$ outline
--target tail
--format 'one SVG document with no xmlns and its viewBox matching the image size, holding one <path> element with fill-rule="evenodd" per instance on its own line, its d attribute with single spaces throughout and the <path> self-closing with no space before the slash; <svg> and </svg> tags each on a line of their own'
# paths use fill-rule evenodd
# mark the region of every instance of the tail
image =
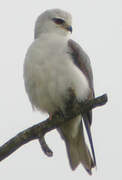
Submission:
<svg viewBox="0 0 122 180">
<path fill-rule="evenodd" d="M 72 170 L 75 170 L 80 163 L 83 165 L 87 172 L 91 175 L 91 169 L 95 166 L 94 163 L 94 162 L 91 156 L 87 146 L 85 142 L 83 128 L 82 122 L 80 122 L 80 126 L 77 127 L 78 129 L 77 135 L 74 137 L 72 137 L 71 132 L 71 120 L 68 125 L 65 124 L 65 128 L 64 126 L 59 130 L 65 142 L 68 156 L 69 162 Z M 75 118 L 75 122 L 76 124 L 76 120 Z M 68 128 L 69 126 L 69 130 Z"/>
</svg>

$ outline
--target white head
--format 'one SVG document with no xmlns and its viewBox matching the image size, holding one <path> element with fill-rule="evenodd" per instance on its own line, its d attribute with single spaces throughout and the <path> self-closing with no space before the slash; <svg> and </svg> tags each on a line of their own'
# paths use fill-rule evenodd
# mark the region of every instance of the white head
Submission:
<svg viewBox="0 0 122 180">
<path fill-rule="evenodd" d="M 34 37 L 37 38 L 42 34 L 40 33 L 57 33 L 61 35 L 65 36 L 72 32 L 72 18 L 70 14 L 69 13 L 59 9 L 50 9 L 52 10 L 48 10 L 42 13 L 37 19 L 35 26 L 35 32 Z"/>
</svg>

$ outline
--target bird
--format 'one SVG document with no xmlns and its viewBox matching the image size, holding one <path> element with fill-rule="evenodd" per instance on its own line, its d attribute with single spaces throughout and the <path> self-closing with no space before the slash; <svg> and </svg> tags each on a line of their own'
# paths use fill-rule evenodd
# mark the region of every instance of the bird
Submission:
<svg viewBox="0 0 122 180">
<path fill-rule="evenodd" d="M 93 74 L 90 60 L 88 56 L 81 46 L 76 42 L 70 38 L 71 34 L 73 30 L 72 25 L 72 17 L 70 13 L 65 11 L 61 9 L 48 9 L 38 16 L 35 24 L 34 35 L 34 40 L 29 47 L 25 56 L 23 71 L 23 73 L 25 88 L 33 109 L 42 112 L 47 112 L 50 117 L 57 111 L 65 112 L 67 102 L 70 102 L 71 96 L 71 92 L 75 98 L 76 98 L 77 102 L 85 102 L 86 100 L 90 100 L 95 97 L 94 92 Z M 65 143 L 70 166 L 72 170 L 75 170 L 81 163 L 90 176 L 92 174 L 92 170 L 96 165 L 96 161 L 93 143 L 91 134 L 92 114 L 92 110 L 88 111 L 88 112 L 78 116 L 63 124 L 57 129 Z M 84 130 L 86 129 L 90 145 L 90 149 L 89 149 L 85 139 Z"/>
</svg>

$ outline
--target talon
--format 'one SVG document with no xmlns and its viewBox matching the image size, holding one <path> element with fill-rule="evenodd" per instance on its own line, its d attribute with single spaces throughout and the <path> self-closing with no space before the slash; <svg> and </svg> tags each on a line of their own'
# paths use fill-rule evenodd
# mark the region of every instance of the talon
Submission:
<svg viewBox="0 0 122 180">
<path fill-rule="evenodd" d="M 49 120 L 52 120 L 52 116 L 53 116 L 50 112 L 49 116 Z"/>
</svg>

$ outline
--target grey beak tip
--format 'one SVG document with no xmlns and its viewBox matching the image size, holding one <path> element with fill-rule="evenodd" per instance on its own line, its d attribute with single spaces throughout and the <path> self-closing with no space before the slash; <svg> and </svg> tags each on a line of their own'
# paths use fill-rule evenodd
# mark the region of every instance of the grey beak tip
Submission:
<svg viewBox="0 0 122 180">
<path fill-rule="evenodd" d="M 69 31 L 72 33 L 72 26 L 70 26 L 67 28 L 68 30 Z"/>
</svg>

